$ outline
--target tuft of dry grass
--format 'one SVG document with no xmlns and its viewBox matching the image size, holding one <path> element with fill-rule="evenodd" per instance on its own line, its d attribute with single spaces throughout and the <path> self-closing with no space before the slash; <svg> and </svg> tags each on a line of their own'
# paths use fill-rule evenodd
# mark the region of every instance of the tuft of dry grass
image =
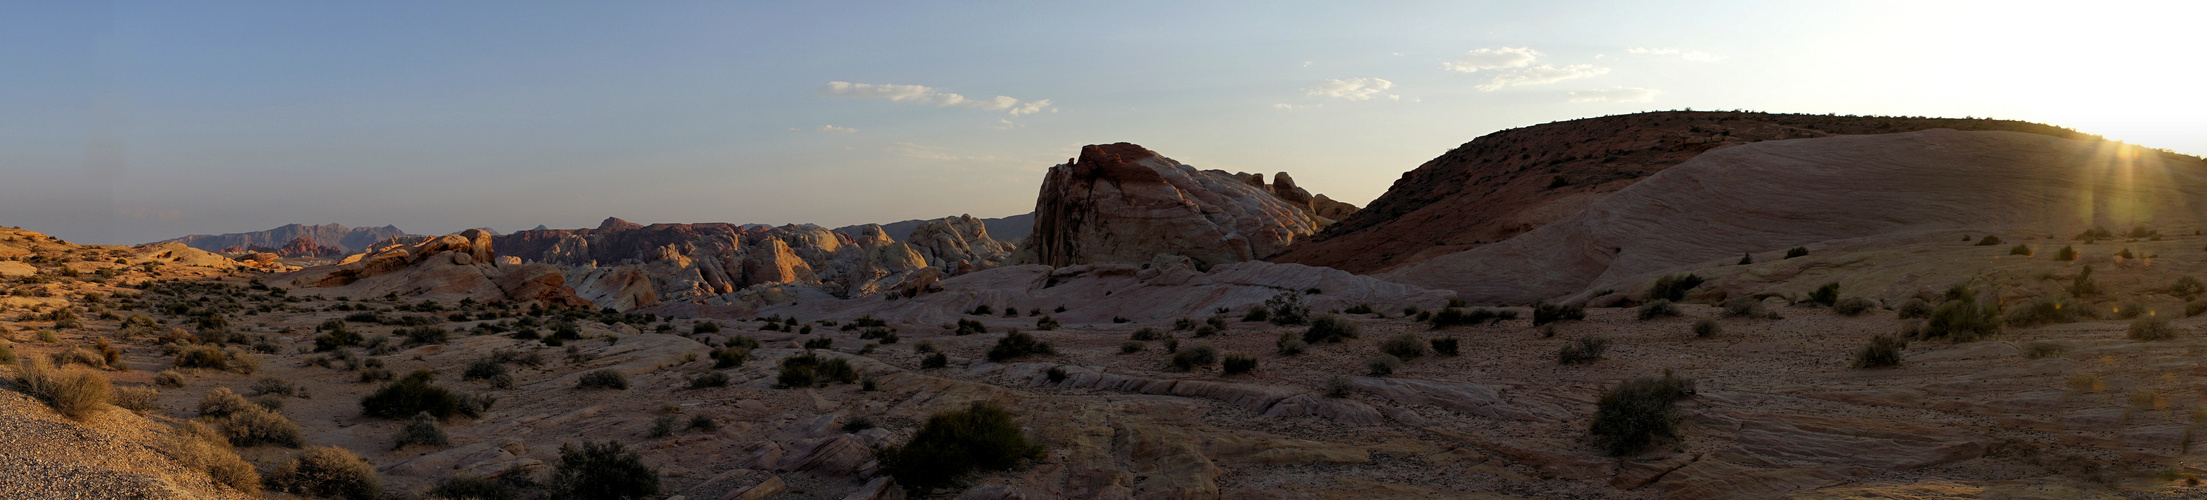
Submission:
<svg viewBox="0 0 2207 500">
<path fill-rule="evenodd" d="M 82 419 L 106 404 L 111 399 L 112 387 L 107 377 L 97 372 L 75 367 L 56 369 L 49 361 L 33 357 L 17 368 L 17 386 L 19 390 L 46 403 L 58 412 L 72 419 Z"/>
<path fill-rule="evenodd" d="M 188 421 L 177 425 L 166 434 L 156 449 L 171 460 L 188 469 L 202 471 L 208 474 L 215 483 L 250 495 L 258 495 L 261 489 L 261 479 L 254 467 L 240 458 L 224 436 L 212 428 L 199 422 Z"/>
</svg>

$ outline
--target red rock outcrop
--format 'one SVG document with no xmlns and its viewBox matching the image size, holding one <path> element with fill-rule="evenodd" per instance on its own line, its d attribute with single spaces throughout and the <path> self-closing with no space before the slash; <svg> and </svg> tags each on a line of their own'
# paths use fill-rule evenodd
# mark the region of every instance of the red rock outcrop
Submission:
<svg viewBox="0 0 2207 500">
<path fill-rule="evenodd" d="M 2097 140 L 2077 140 L 2017 132 L 1966 132 L 1937 129 L 1917 132 L 1763 142 L 1709 152 L 1632 185 L 1565 218 L 1503 242 L 1435 258 L 1374 276 L 1392 281 L 1457 291 L 1473 303 L 1523 304 L 1605 289 L 1628 290 L 1679 266 L 1732 264 L 1744 253 L 1780 251 L 1799 246 L 1881 248 L 1974 234 L 2043 235 L 2076 235 L 2089 228 L 2196 227 L 2207 219 L 2195 205 L 2196 193 L 2207 192 L 2207 165 L 2198 160 Z"/>
<path fill-rule="evenodd" d="M 280 247 L 268 251 L 280 256 L 287 257 L 325 258 L 343 256 L 345 252 L 342 248 L 320 244 L 308 237 L 298 237 Z"/>
<path fill-rule="evenodd" d="M 1317 234 L 1299 241 L 1270 261 L 1332 267 L 1358 273 L 1372 273 L 1501 241 L 1563 218 L 1653 174 L 1712 150 L 1763 141 L 1851 134 L 1883 134 L 1936 128 L 2016 131 L 2068 138 L 2088 137 L 2063 128 L 2015 121 L 1719 112 L 1653 112 L 1564 121 L 1496 132 L 1472 140 L 1402 175 L 1383 197 Z"/>
<path fill-rule="evenodd" d="M 1277 252 L 1332 221 L 1316 217 L 1311 203 L 1316 199 L 1282 173 L 1273 187 L 1266 187 L 1261 175 L 1200 171 L 1130 143 L 1085 146 L 1078 159 L 1050 168 L 1038 197 L 1034 230 L 1020 247 L 1017 261 L 1059 267 L 1090 263 L 1145 263 L 1162 256 L 1183 256 L 1203 267 L 1258 259 Z"/>
<path fill-rule="evenodd" d="M 315 293 L 337 296 L 370 297 L 391 294 L 440 300 L 470 298 L 481 301 L 502 300 L 576 306 L 590 306 L 565 285 L 565 279 L 554 266 L 500 266 L 493 250 L 493 237 L 486 231 L 472 229 L 459 234 L 432 237 L 418 243 L 381 245 L 348 257 L 334 265 L 310 268 L 273 280 L 293 287 L 320 288 Z"/>
</svg>

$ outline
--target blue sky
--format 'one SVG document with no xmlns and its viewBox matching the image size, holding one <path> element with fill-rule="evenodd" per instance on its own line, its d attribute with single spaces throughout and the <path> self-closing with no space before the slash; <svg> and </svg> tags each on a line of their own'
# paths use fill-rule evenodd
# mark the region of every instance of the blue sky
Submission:
<svg viewBox="0 0 2207 500">
<path fill-rule="evenodd" d="M 2196 3 L 1901 2 L 1165 2 L 349 3 L 269 2 L 0 2 L 0 221 L 86 243 L 137 243 L 188 234 L 260 230 L 287 223 L 395 224 L 411 232 L 593 226 L 606 215 L 642 222 L 812 222 L 830 226 L 965 214 L 989 217 L 1029 212 L 1043 171 L 1089 143 L 1135 142 L 1200 168 L 1292 173 L 1304 187 L 1361 205 L 1382 193 L 1403 172 L 1469 139 L 1501 129 L 1597 115 L 1685 108 L 1787 112 L 1999 117 L 2046 122 L 2190 154 L 2207 153 L 2207 93 L 2200 93 Z"/>
</svg>

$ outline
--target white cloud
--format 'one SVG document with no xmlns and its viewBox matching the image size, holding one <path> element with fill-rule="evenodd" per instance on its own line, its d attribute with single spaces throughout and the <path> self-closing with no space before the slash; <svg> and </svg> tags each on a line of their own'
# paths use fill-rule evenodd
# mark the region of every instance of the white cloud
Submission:
<svg viewBox="0 0 2207 500">
<path fill-rule="evenodd" d="M 1314 64 L 1313 63 L 1312 61 L 1304 61 L 1301 63 L 1301 67 L 1306 68 L 1310 67 Z"/>
<path fill-rule="evenodd" d="M 1013 115 L 1029 114 L 1051 109 L 1051 99 L 1023 100 L 1005 96 L 983 99 L 970 99 L 962 95 L 943 91 L 924 85 L 870 84 L 833 81 L 819 88 L 818 92 L 821 96 L 860 99 L 885 99 L 894 102 L 905 102 L 950 107 L 961 107 L 997 111 L 1005 111 Z"/>
<path fill-rule="evenodd" d="M 858 129 L 846 127 L 840 127 L 832 125 L 823 125 L 816 130 L 825 133 L 848 133 L 857 132 Z"/>
<path fill-rule="evenodd" d="M 1697 51 L 1689 51 L 1676 48 L 1656 48 L 1634 47 L 1627 50 L 1632 54 L 1655 55 L 1676 55 L 1687 61 L 1700 62 L 1712 62 L 1722 60 L 1723 57 L 1705 52 Z"/>
<path fill-rule="evenodd" d="M 1510 86 L 1539 85 L 1606 74 L 1610 69 L 1583 64 L 1558 67 L 1551 65 L 1543 65 L 1512 69 L 1498 74 L 1486 83 L 1478 86 L 1479 91 L 1493 91 Z"/>
<path fill-rule="evenodd" d="M 1393 56 L 1400 57 L 1405 56 L 1405 54 L 1401 52 L 1394 52 L 1390 54 Z"/>
<path fill-rule="evenodd" d="M 1469 73 L 1485 70 L 1515 68 L 1530 66 L 1541 54 L 1526 47 L 1514 48 L 1482 48 L 1469 51 L 1455 61 L 1442 63 L 1442 68 L 1446 70 Z"/>
<path fill-rule="evenodd" d="M 1574 91 L 1568 93 L 1569 102 L 1649 102 L 1662 91 L 1642 88 L 1629 88 L 1620 87 L 1603 90 Z"/>
<path fill-rule="evenodd" d="M 1394 86 L 1392 82 L 1384 79 L 1376 78 L 1351 78 L 1347 79 L 1330 79 L 1321 81 L 1315 86 L 1307 90 L 1307 96 L 1324 96 L 1356 101 L 1366 100 Z"/>
<path fill-rule="evenodd" d="M 1308 108 L 1314 106 L 1306 105 L 1298 105 L 1281 103 L 1277 103 L 1272 105 L 1273 108 L 1278 110 L 1289 111 Z"/>
</svg>

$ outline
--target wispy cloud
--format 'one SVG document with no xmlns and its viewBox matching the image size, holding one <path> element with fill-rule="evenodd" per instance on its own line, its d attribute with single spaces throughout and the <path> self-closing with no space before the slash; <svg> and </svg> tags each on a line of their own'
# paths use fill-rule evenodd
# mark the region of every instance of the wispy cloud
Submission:
<svg viewBox="0 0 2207 500">
<path fill-rule="evenodd" d="M 1513 69 L 1498 74 L 1486 83 L 1478 86 L 1479 91 L 1492 91 L 1511 86 L 1538 85 L 1554 83 L 1568 80 L 1591 77 L 1606 74 L 1610 69 L 1585 64 L 1558 66 L 1544 64 L 1537 66 Z"/>
<path fill-rule="evenodd" d="M 893 102 L 912 103 L 950 107 L 959 107 L 1006 112 L 1013 115 L 1024 115 L 1052 109 L 1051 99 L 1025 100 L 1005 96 L 983 99 L 974 99 L 922 85 L 882 84 L 870 84 L 833 81 L 817 89 L 820 95 L 830 97 L 860 99 L 885 99 Z"/>
<path fill-rule="evenodd" d="M 1337 98 L 1354 101 L 1368 100 L 1394 86 L 1393 81 L 1377 78 L 1351 78 L 1347 79 L 1327 79 L 1306 90 L 1307 95 Z"/>
<path fill-rule="evenodd" d="M 1569 102 L 1649 102 L 1662 91 L 1652 89 L 1619 87 L 1610 89 L 1598 90 L 1574 91 L 1568 93 Z"/>
<path fill-rule="evenodd" d="M 831 125 L 823 125 L 815 130 L 825 133 L 848 133 L 857 132 L 858 129 L 846 127 L 842 127 Z"/>
<path fill-rule="evenodd" d="M 1691 51 L 1675 48 L 1656 48 L 1634 47 L 1629 49 L 1627 53 L 1647 55 L 1674 55 L 1688 61 L 1701 62 L 1712 62 L 1722 60 L 1723 56 L 1700 51 Z"/>
<path fill-rule="evenodd" d="M 1526 47 L 1506 48 L 1482 48 L 1469 51 L 1454 61 L 1442 63 L 1442 68 L 1446 70 L 1469 73 L 1485 70 L 1520 68 L 1530 65 L 1542 54 Z"/>
<path fill-rule="evenodd" d="M 1306 109 L 1315 106 L 1313 105 L 1298 105 L 1282 103 L 1278 103 L 1271 105 L 1274 109 L 1286 111 L 1292 111 L 1300 109 Z"/>
</svg>

